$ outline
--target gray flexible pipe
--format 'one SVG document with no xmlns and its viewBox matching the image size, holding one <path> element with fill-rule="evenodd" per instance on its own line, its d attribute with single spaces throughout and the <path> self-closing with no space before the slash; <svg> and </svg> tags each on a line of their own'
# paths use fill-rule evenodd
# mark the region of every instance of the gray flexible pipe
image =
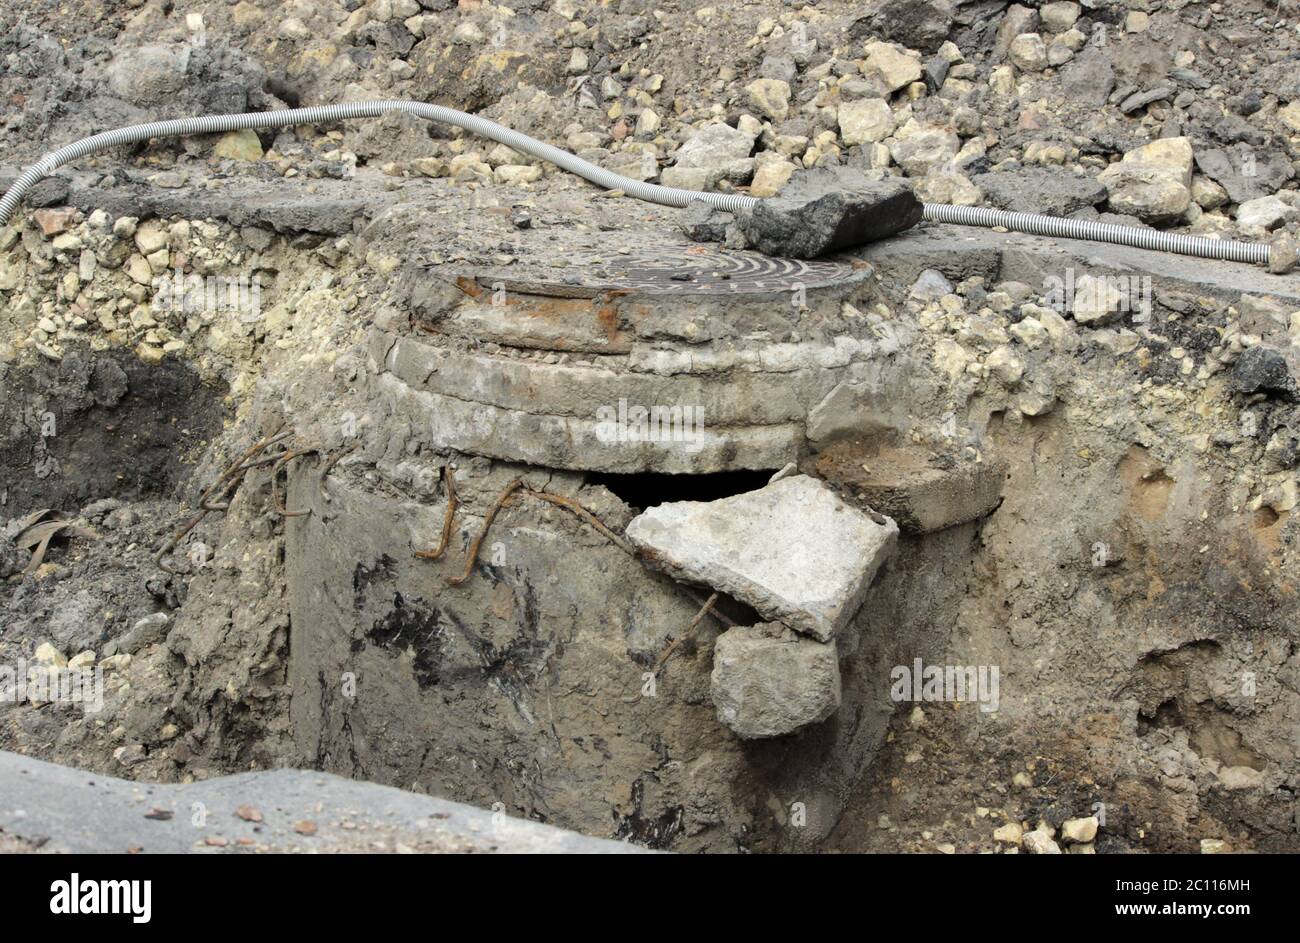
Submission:
<svg viewBox="0 0 1300 943">
<path fill-rule="evenodd" d="M 404 100 L 368 101 L 263 112 L 175 119 L 115 129 L 81 139 L 50 153 L 24 171 L 0 199 L 0 226 L 9 221 L 27 191 L 37 182 L 73 160 L 126 144 L 152 139 L 304 124 L 329 123 L 345 119 L 375 117 L 398 111 L 461 128 L 557 166 L 603 188 L 621 191 L 636 199 L 679 208 L 697 200 L 722 210 L 735 211 L 753 207 L 759 200 L 745 195 L 693 191 L 636 181 L 600 167 L 570 153 L 483 118 L 438 105 Z M 1237 242 L 1159 232 L 1155 230 L 991 209 L 927 203 L 923 206 L 925 220 L 971 226 L 998 227 L 1038 235 L 1095 241 L 1221 260 L 1268 263 L 1271 248 L 1265 244 Z"/>
</svg>

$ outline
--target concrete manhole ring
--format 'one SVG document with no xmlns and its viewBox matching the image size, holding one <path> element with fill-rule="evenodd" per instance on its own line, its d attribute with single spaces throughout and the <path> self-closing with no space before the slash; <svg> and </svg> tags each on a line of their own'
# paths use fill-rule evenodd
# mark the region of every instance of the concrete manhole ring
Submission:
<svg viewBox="0 0 1300 943">
<path fill-rule="evenodd" d="M 582 297 L 610 291 L 644 294 L 758 295 L 845 285 L 861 280 L 872 270 L 866 263 L 850 258 L 829 258 L 806 260 L 774 258 L 755 252 L 697 247 L 648 248 L 615 255 L 604 254 L 573 258 L 562 277 L 549 273 L 532 278 L 515 274 L 480 274 L 476 280 L 486 288 L 498 283 L 507 288 L 537 294 Z"/>
</svg>

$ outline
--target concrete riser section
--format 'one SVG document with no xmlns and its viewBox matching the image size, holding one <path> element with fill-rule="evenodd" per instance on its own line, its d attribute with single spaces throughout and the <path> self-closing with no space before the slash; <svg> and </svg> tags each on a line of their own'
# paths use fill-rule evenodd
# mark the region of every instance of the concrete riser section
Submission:
<svg viewBox="0 0 1300 943">
<path fill-rule="evenodd" d="M 836 823 L 854 782 L 879 747 L 894 706 L 888 697 L 888 666 L 945 639 L 943 592 L 928 592 L 921 604 L 908 584 L 934 571 L 906 558 L 917 549 L 904 547 L 899 568 L 883 575 L 840 647 L 844 702 L 832 718 L 795 735 L 762 742 L 742 741 L 717 721 L 708 690 L 717 625 L 707 621 L 651 683 L 653 666 L 671 636 L 680 636 L 699 606 L 678 585 L 648 569 L 561 509 L 520 496 L 499 513 L 468 582 L 450 587 L 446 578 L 459 575 L 489 498 L 519 470 L 497 467 L 484 479 L 461 482 L 462 511 L 447 554 L 435 563 L 412 555 L 436 543 L 444 508 L 388 494 L 380 484 L 332 476 L 326 502 L 313 474 L 295 479 L 289 502 L 313 512 L 286 527 L 286 564 L 292 622 L 290 670 L 294 735 L 303 758 L 328 771 L 423 791 L 607 837 L 629 837 L 654 847 L 685 851 L 810 848 Z M 614 526 L 633 513 L 602 488 L 587 488 L 579 496 Z M 961 558 L 968 535 L 959 527 L 924 552 Z M 534 471 L 528 480 L 544 482 L 552 475 Z"/>
</svg>

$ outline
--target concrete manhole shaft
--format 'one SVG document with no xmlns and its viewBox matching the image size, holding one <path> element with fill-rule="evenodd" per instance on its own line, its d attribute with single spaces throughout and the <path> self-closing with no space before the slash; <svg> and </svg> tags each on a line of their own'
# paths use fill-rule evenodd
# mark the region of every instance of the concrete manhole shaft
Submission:
<svg viewBox="0 0 1300 943">
<path fill-rule="evenodd" d="M 476 280 L 486 289 L 497 283 L 507 290 L 561 297 L 582 297 L 615 290 L 632 294 L 685 294 L 758 295 L 829 287 L 859 281 L 869 268 L 859 261 L 833 258 L 809 260 L 772 258 L 756 252 L 718 249 L 703 246 L 646 248 L 612 256 L 605 254 L 587 254 L 572 259 L 570 265 L 575 271 L 556 280 L 554 275 L 532 279 L 517 275 L 481 276 Z"/>
</svg>

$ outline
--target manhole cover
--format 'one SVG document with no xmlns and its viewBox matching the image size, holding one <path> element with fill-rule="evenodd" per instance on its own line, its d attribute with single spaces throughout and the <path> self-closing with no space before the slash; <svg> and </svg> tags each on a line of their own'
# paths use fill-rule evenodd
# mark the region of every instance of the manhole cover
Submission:
<svg viewBox="0 0 1300 943">
<path fill-rule="evenodd" d="M 785 293 L 801 287 L 808 290 L 851 283 L 864 278 L 871 270 L 867 264 L 853 259 L 798 260 L 773 258 L 754 252 L 695 247 L 667 247 L 621 254 L 573 256 L 562 270 L 535 272 L 502 271 L 498 274 L 479 274 L 476 279 L 485 289 L 498 285 L 508 290 L 563 297 L 586 297 L 611 290 L 635 294 L 746 294 Z"/>
</svg>

